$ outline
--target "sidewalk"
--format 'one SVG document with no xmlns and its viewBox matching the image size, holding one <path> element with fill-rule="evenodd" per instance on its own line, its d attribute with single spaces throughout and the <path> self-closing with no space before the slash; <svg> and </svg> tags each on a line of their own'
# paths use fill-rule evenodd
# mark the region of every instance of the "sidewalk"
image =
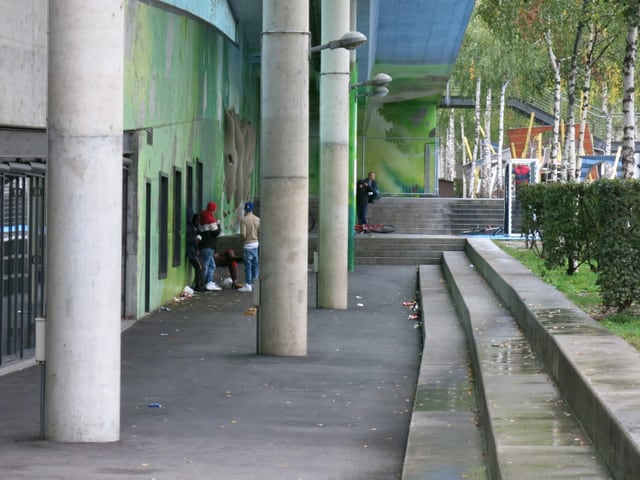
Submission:
<svg viewBox="0 0 640 480">
<path fill-rule="evenodd" d="M 114 444 L 61 444 L 39 441 L 39 411 L 40 367 L 33 367 L 0 377 L 0 477 L 7 480 L 30 479 L 138 479 L 291 480 L 340 479 L 382 480 L 399 478 L 404 457 L 420 354 L 420 330 L 415 329 L 403 302 L 414 298 L 416 286 L 416 266 L 358 266 L 349 278 L 349 307 L 346 311 L 315 309 L 315 274 L 309 273 L 308 356 L 300 358 L 257 356 L 256 351 L 256 317 L 249 312 L 253 295 L 230 290 L 200 294 L 135 323 L 123 333 L 121 441 Z M 148 407 L 156 402 L 161 408 Z"/>
</svg>

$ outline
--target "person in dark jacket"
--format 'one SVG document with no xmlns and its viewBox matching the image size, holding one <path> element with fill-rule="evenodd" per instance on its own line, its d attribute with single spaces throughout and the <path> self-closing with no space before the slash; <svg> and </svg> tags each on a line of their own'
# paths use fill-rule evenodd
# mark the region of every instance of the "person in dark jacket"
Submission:
<svg viewBox="0 0 640 480">
<path fill-rule="evenodd" d="M 199 233 L 202 238 L 199 244 L 201 259 L 203 266 L 203 281 L 206 290 L 211 291 L 221 290 L 221 287 L 214 282 L 213 277 L 216 266 L 214 256 L 215 250 L 217 246 L 217 239 L 221 232 L 221 228 L 220 221 L 215 219 L 215 213 L 217 206 L 215 202 L 209 202 L 206 209 L 201 212 L 199 218 Z"/>
<path fill-rule="evenodd" d="M 380 193 L 378 189 L 375 172 L 369 172 L 366 180 L 369 191 L 368 194 L 368 203 L 373 203 L 375 201 L 380 199 Z"/>
<path fill-rule="evenodd" d="M 369 201 L 369 189 L 368 184 L 366 179 L 362 179 L 357 182 L 356 199 L 357 221 L 359 225 L 364 225 L 368 223 L 367 214 L 368 205 Z"/>
<path fill-rule="evenodd" d="M 204 291 L 205 287 L 203 277 L 203 266 L 200 255 L 199 244 L 202 238 L 199 234 L 198 228 L 199 218 L 199 214 L 192 214 L 187 224 L 186 241 L 186 255 L 194 270 L 194 280 L 191 287 L 196 291 Z"/>
</svg>

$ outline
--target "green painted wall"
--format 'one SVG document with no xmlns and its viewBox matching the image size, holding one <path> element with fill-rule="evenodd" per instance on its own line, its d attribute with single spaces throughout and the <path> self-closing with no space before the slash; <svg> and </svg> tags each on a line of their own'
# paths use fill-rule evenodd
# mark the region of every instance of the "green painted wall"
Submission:
<svg viewBox="0 0 640 480">
<path fill-rule="evenodd" d="M 437 103 L 420 99 L 395 103 L 384 103 L 369 109 L 360 119 L 365 136 L 359 136 L 357 148 L 357 169 L 359 178 L 366 177 L 369 171 L 375 171 L 380 191 L 384 194 L 398 195 L 417 194 L 435 194 L 437 181 L 436 142 L 436 119 Z"/>
<path fill-rule="evenodd" d="M 183 184 L 182 215 L 186 222 L 187 209 L 201 210 L 206 205 L 186 205 L 186 185 L 187 165 L 193 165 L 196 159 L 203 163 L 204 183 L 204 202 L 215 201 L 218 205 L 218 218 L 225 212 L 232 212 L 224 221 L 225 233 L 233 233 L 236 227 L 234 209 L 224 197 L 223 117 L 225 109 L 233 108 L 241 117 L 259 126 L 259 66 L 248 62 L 241 45 L 235 45 L 205 22 L 133 0 L 127 0 L 126 6 L 125 97 L 125 131 L 153 129 L 153 143 L 148 145 L 146 133 L 141 135 L 138 148 L 136 198 L 138 224 L 137 231 L 138 287 L 137 318 L 144 314 L 143 288 L 145 261 L 145 233 L 143 220 L 148 208 L 151 214 L 151 310 L 169 301 L 190 282 L 191 272 L 186 267 L 186 259 L 183 253 L 181 266 L 172 266 L 173 237 L 171 233 L 173 218 L 173 174 L 175 167 L 182 172 Z M 158 279 L 159 185 L 161 172 L 169 177 L 169 257 L 167 278 Z M 151 185 L 152 205 L 146 205 L 144 193 L 148 181 Z M 184 232 L 181 240 L 184 253 Z M 258 158 L 256 141 L 256 164 Z"/>
</svg>

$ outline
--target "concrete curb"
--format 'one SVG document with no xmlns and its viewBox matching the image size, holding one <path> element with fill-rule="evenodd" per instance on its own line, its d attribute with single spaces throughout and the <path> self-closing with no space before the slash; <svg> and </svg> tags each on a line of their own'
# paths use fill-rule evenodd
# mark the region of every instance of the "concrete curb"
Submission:
<svg viewBox="0 0 640 480">
<path fill-rule="evenodd" d="M 570 302 L 556 289 L 546 284 L 494 244 L 491 240 L 469 238 L 467 244 L 467 254 L 476 268 L 480 272 L 516 318 L 533 349 L 542 359 L 600 455 L 616 479 L 636 479 L 640 468 L 640 353 L 623 340 L 609 332 Z"/>
<path fill-rule="evenodd" d="M 516 478 L 520 479 L 555 478 L 562 472 L 562 478 L 609 480 L 610 476 L 600 460 L 592 444 L 573 415 L 539 356 L 535 355 L 513 316 L 495 294 L 463 252 L 444 252 L 443 272 L 465 331 L 475 374 L 476 393 L 481 413 L 480 418 L 486 443 L 488 472 L 491 479 Z"/>
</svg>

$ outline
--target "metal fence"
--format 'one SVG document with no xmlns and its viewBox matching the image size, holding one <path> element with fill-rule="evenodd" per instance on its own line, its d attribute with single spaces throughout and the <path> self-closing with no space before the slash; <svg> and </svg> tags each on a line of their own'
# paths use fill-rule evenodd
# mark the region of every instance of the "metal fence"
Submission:
<svg viewBox="0 0 640 480">
<path fill-rule="evenodd" d="M 45 180 L 43 172 L 28 171 L 24 172 L 4 171 L 0 173 L 2 192 L 0 199 L 0 208 L 2 223 L 2 241 L 0 245 L 0 275 L 2 280 L 0 284 L 0 365 L 31 355 L 35 346 L 35 318 L 44 314 L 45 256 Z"/>
</svg>

